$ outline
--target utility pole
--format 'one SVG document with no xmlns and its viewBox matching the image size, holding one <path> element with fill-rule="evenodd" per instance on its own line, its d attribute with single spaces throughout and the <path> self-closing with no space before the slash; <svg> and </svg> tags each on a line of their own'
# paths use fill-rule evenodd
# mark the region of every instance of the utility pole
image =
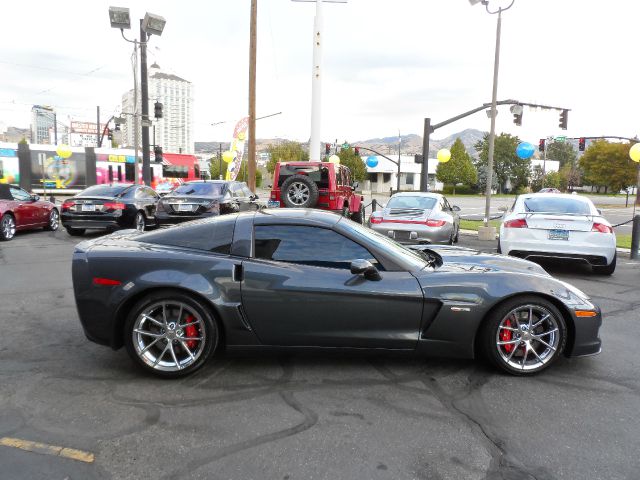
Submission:
<svg viewBox="0 0 640 480">
<path fill-rule="evenodd" d="M 428 172 L 429 158 L 430 138 L 430 134 L 432 130 L 431 123 L 431 118 L 424 118 L 423 145 L 423 149 L 422 168 L 420 186 L 420 191 L 425 192 L 429 192 L 429 187 L 428 180 L 429 182 Z"/>
<path fill-rule="evenodd" d="M 141 121 L 142 125 L 142 131 L 143 181 L 147 186 L 151 186 L 150 163 L 150 148 L 149 117 L 148 85 L 147 62 L 147 35 L 143 28 L 143 20 L 140 20 L 140 53 L 141 75 L 141 89 L 142 117 Z"/>
<path fill-rule="evenodd" d="M 249 64 L 249 113 L 248 136 L 248 172 L 247 185 L 253 193 L 256 187 L 256 136 L 255 132 L 256 118 L 256 67 L 257 45 L 257 0 L 251 0 L 250 25 L 250 41 Z"/>
<path fill-rule="evenodd" d="M 97 135 L 96 140 L 96 144 L 97 148 L 100 148 L 101 147 L 100 138 L 100 108 L 101 107 L 97 106 L 97 123 L 96 121 L 97 129 L 96 131 Z"/>
<path fill-rule="evenodd" d="M 397 167 L 398 165 L 397 176 L 397 191 L 400 192 L 400 188 L 401 182 L 400 183 L 401 169 L 401 134 L 399 129 L 398 134 L 398 162 Z"/>
</svg>

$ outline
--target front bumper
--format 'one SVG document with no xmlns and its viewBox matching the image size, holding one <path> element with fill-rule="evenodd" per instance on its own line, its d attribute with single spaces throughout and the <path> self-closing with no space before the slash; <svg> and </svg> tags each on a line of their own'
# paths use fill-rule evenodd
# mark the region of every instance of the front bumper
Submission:
<svg viewBox="0 0 640 480">
<path fill-rule="evenodd" d="M 599 334 L 599 330 L 602 324 L 602 318 L 600 309 L 598 307 L 596 316 L 592 317 L 577 317 L 573 312 L 572 314 L 575 330 L 573 341 L 568 347 L 566 354 L 569 357 L 575 357 L 595 355 L 601 352 L 602 344 Z"/>
</svg>

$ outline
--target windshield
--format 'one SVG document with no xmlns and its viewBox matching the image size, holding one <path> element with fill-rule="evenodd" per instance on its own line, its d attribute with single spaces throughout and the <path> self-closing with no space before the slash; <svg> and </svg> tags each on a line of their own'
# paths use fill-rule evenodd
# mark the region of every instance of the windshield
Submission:
<svg viewBox="0 0 640 480">
<path fill-rule="evenodd" d="M 390 199 L 387 205 L 388 208 L 406 208 L 429 209 L 433 209 L 437 201 L 436 197 L 410 196 L 397 196 Z"/>
<path fill-rule="evenodd" d="M 183 195 L 206 196 L 221 196 L 224 184 L 218 183 L 209 183 L 203 182 L 201 183 L 189 183 L 179 186 L 170 193 L 172 195 Z"/>
<path fill-rule="evenodd" d="M 131 186 L 129 185 L 111 185 L 106 184 L 102 185 L 97 185 L 89 187 L 83 191 L 78 194 L 77 197 L 95 196 L 106 197 L 115 197 L 120 195 Z"/>
<path fill-rule="evenodd" d="M 536 197 L 526 198 L 524 201 L 524 208 L 525 212 L 537 212 L 548 213 L 569 214 L 592 215 L 592 212 L 589 204 L 582 200 L 570 198 L 556 197 L 551 196 L 549 197 Z"/>
<path fill-rule="evenodd" d="M 413 269 L 422 269 L 427 266 L 426 259 L 418 252 L 405 247 L 393 240 L 381 234 L 354 222 L 340 222 L 353 235 L 373 244 L 386 253 L 393 257 L 399 258 L 399 263 L 409 264 Z"/>
</svg>

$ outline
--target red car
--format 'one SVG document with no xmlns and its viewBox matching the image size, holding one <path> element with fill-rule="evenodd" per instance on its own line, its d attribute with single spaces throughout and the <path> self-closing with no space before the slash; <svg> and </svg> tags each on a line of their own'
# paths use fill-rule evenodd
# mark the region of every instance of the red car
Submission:
<svg viewBox="0 0 640 480">
<path fill-rule="evenodd" d="M 12 239 L 18 230 L 25 230 L 39 228 L 44 228 L 46 230 L 54 231 L 58 229 L 60 217 L 59 212 L 53 203 L 46 201 L 41 201 L 39 195 L 32 195 L 16 185 L 4 184 L 0 184 L 0 240 L 8 241 Z"/>
<path fill-rule="evenodd" d="M 274 182 L 271 193 L 271 201 L 279 201 L 282 207 L 297 208 L 314 208 L 333 211 L 351 219 L 359 224 L 364 224 L 364 212 L 363 197 L 353 192 L 358 186 L 358 182 L 352 182 L 350 170 L 345 166 L 328 162 L 299 162 L 277 163 L 274 172 Z"/>
</svg>

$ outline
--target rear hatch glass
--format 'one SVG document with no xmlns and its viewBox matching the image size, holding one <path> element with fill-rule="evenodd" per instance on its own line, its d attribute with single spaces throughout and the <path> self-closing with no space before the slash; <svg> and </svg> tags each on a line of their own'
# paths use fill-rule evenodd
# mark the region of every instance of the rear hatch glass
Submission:
<svg viewBox="0 0 640 480">
<path fill-rule="evenodd" d="M 593 213 L 589 204 L 583 201 L 576 199 L 557 197 L 537 197 L 525 199 L 524 204 L 524 209 L 527 214 L 526 218 L 528 227 L 549 230 L 582 231 L 591 231 L 593 224 Z"/>
</svg>

